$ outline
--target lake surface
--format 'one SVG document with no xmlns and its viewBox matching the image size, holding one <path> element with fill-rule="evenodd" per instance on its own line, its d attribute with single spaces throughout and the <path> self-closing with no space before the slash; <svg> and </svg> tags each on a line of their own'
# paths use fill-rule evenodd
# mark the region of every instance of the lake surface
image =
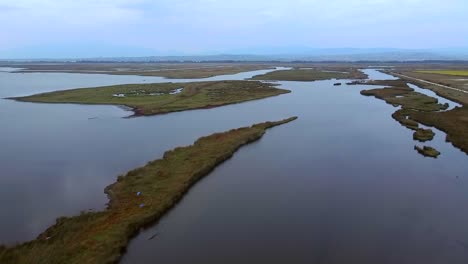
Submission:
<svg viewBox="0 0 468 264">
<path fill-rule="evenodd" d="M 56 218 L 63 215 L 74 215 L 83 210 L 96 209 L 104 209 L 108 200 L 103 191 L 106 186 L 114 182 L 117 176 L 144 164 L 148 161 L 161 157 L 164 152 L 177 146 L 190 144 L 199 137 L 216 132 L 261 121 L 265 118 L 279 118 L 268 114 L 255 117 L 239 117 L 231 119 L 225 119 L 222 112 L 212 110 L 185 112 L 146 118 L 124 119 L 133 113 L 114 106 L 93 106 L 65 104 L 46 104 L 26 103 L 0 99 L 0 200 L 3 212 L 0 224 L 0 243 L 11 243 L 33 239 L 48 227 L 54 223 Z M 193 80 L 170 80 L 159 77 L 146 77 L 91 74 L 47 73 L 16 73 L 0 72 L 0 98 L 28 95 L 43 92 L 76 88 L 131 83 L 168 82 L 185 82 Z M 201 80 L 242 79 L 265 73 L 272 70 L 262 70 L 207 78 Z M 1 68 L 10 72 L 13 68 Z"/>
<path fill-rule="evenodd" d="M 441 150 L 442 154 L 438 160 L 425 158 L 413 151 L 412 131 L 401 126 L 390 117 L 396 109 L 380 100 L 359 95 L 362 86 L 333 86 L 334 81 L 321 81 L 313 83 L 281 82 L 282 86 L 293 90 L 292 94 L 252 104 L 251 116 L 270 111 L 299 115 L 299 120 L 271 130 L 258 142 L 243 148 L 230 160 L 220 166 L 192 189 L 179 205 L 162 219 L 159 224 L 143 232 L 131 243 L 122 263 L 385 263 L 465 263 L 468 259 L 468 210 L 465 205 L 468 200 L 467 156 L 444 141 L 445 135 L 439 131 L 431 145 Z M 387 77 L 367 71 L 374 80 Z"/>
<path fill-rule="evenodd" d="M 1 145 L 0 158 L 0 200 L 4 209 L 0 227 L 1 242 L 8 243 L 32 238 L 49 226 L 58 215 L 74 215 L 81 210 L 104 208 L 107 199 L 103 193 L 104 187 L 113 182 L 117 175 L 161 157 L 164 151 L 180 145 L 188 145 L 200 136 L 268 120 L 277 120 L 297 115 L 299 120 L 270 130 L 261 140 L 240 149 L 234 156 L 193 187 L 177 207 L 166 215 L 159 223 L 143 232 L 131 242 L 122 263 L 326 263 L 465 263 L 468 259 L 468 165 L 466 155 L 445 142 L 445 135 L 437 130 L 435 140 L 427 143 L 443 153 L 438 159 L 424 158 L 413 149 L 412 132 L 390 118 L 396 108 L 372 97 L 360 96 L 359 91 L 370 86 L 333 86 L 335 80 L 311 82 L 279 82 L 283 88 L 290 89 L 292 93 L 261 100 L 211 109 L 181 112 L 158 116 L 123 119 L 130 113 L 116 107 L 37 104 L 0 100 Z M 168 81 L 160 78 L 123 76 L 40 73 L 17 74 L 0 73 L 0 97 L 15 96 L 60 89 L 124 83 Z M 371 79 L 388 78 L 388 75 L 368 70 Z M 251 73 L 244 73 L 221 78 L 248 78 Z"/>
</svg>

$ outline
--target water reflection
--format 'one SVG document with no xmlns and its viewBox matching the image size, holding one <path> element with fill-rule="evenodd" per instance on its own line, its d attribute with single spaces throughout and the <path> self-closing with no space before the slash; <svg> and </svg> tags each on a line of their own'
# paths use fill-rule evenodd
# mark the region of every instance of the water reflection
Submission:
<svg viewBox="0 0 468 264">
<path fill-rule="evenodd" d="M 122 108 L 111 106 L 102 106 L 63 104 L 46 104 L 26 103 L 0 99 L 0 167 L 2 171 L 0 179 L 0 199 L 3 210 L 3 215 L 0 226 L 0 243 L 10 243 L 32 239 L 55 221 L 57 217 L 65 215 L 74 215 L 83 210 L 96 209 L 103 209 L 108 200 L 103 192 L 104 188 L 113 182 L 118 175 L 161 156 L 163 152 L 176 146 L 190 144 L 197 138 L 205 135 L 278 117 L 273 112 L 260 114 L 253 116 L 243 111 L 242 116 L 237 116 L 236 109 L 243 108 L 246 104 L 226 108 L 222 111 L 214 110 L 194 111 L 154 117 L 127 119 L 121 118 L 132 114 Z M 130 83 L 165 82 L 170 80 L 158 77 L 120 76 L 93 74 L 43 73 L 12 73 L 0 72 L 0 98 L 26 95 L 56 90 Z M 225 78 L 243 79 L 272 70 L 263 70 L 230 75 Z M 202 80 L 214 80 L 217 78 L 199 79 Z"/>
<path fill-rule="evenodd" d="M 182 112 L 159 116 L 123 119 L 128 113 L 116 107 L 19 103 L 0 99 L 0 120 L 2 129 L 0 163 L 2 170 L 0 198 L 4 212 L 0 229 L 2 242 L 29 239 L 49 225 L 57 215 L 70 215 L 82 210 L 102 208 L 107 200 L 102 191 L 118 174 L 160 157 L 165 150 L 192 143 L 197 137 L 254 123 L 299 115 L 298 121 L 271 130 L 258 142 L 243 148 L 230 160 L 223 164 L 193 188 L 178 206 L 152 228 L 144 232 L 132 242 L 123 263 L 238 263 L 243 262 L 282 263 L 466 263 L 468 256 L 464 246 L 468 232 L 468 209 L 464 205 L 468 198 L 468 187 L 466 155 L 445 142 L 439 132 L 432 145 L 444 154 L 436 160 L 426 159 L 414 152 L 411 133 L 389 117 L 395 109 L 382 101 L 360 95 L 358 91 L 369 88 L 360 85 L 335 87 L 332 81 L 312 82 L 279 82 L 283 88 L 292 89 L 293 93 L 257 101 L 211 109 Z M 63 74 L 25 74 L 26 79 L 0 73 L 2 86 L 0 91 L 5 97 L 47 90 L 150 80 L 146 77 Z M 371 79 L 386 77 L 374 71 L 369 71 Z M 157 238 L 147 240 L 157 233 Z"/>
<path fill-rule="evenodd" d="M 395 108 L 379 100 L 359 95 L 359 91 L 369 87 L 359 86 L 334 87 L 331 80 L 310 83 L 280 82 L 283 86 L 293 90 L 292 94 L 269 101 L 267 110 L 291 110 L 300 118 L 287 126 L 276 128 L 268 132 L 260 142 L 247 146 L 194 187 L 177 207 L 168 214 L 155 226 L 143 232 L 131 243 L 122 263 L 268 263 L 465 263 L 468 258 L 466 244 L 468 209 L 463 205 L 468 198 L 468 187 L 466 155 L 444 141 L 440 130 L 431 144 L 444 153 L 438 160 L 426 159 L 414 152 L 411 133 L 389 117 Z M 369 71 L 371 79 L 385 78 L 385 75 Z M 156 233 L 156 238 L 149 240 Z"/>
</svg>

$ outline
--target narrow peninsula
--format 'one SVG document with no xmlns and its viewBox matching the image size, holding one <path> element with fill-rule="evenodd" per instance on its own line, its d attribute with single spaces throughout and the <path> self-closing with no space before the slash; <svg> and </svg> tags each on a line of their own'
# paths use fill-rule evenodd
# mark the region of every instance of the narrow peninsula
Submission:
<svg viewBox="0 0 468 264">
<path fill-rule="evenodd" d="M 260 123 L 252 126 L 235 129 L 226 132 L 213 134 L 199 139 L 192 145 L 184 147 L 179 147 L 165 153 L 162 159 L 150 162 L 143 167 L 133 170 L 122 176 L 118 177 L 116 182 L 105 189 L 110 199 L 107 210 L 99 212 L 85 212 L 75 217 L 62 217 L 56 220 L 56 224 L 52 226 L 34 240 L 12 247 L 0 247 L 0 263 L 5 264 L 14 263 L 18 264 L 45 263 L 49 264 L 60 263 L 80 264 L 85 263 L 115 263 L 119 260 L 129 241 L 141 229 L 158 221 L 164 213 L 171 209 L 196 182 L 211 172 L 216 166 L 230 158 L 240 147 L 260 139 L 265 133 L 267 129 L 293 121 L 298 117 L 292 117 L 281 121 Z"/>
</svg>

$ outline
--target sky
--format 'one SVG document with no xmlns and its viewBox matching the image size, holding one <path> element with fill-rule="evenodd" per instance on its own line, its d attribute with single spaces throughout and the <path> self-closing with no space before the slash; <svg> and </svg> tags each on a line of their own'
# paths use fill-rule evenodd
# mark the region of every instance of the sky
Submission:
<svg viewBox="0 0 468 264">
<path fill-rule="evenodd" d="M 468 47 L 468 0 L 265 0 L 71 0 L 0 0 L 0 58 L 40 58 L 177 55 L 272 53 L 276 52 L 293 53 L 312 48 L 382 48 L 427 49 Z"/>
</svg>

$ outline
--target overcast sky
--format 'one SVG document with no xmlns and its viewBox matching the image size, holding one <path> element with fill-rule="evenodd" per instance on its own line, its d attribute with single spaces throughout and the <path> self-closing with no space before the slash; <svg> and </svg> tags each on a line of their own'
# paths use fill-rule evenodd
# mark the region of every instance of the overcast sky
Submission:
<svg viewBox="0 0 468 264">
<path fill-rule="evenodd" d="M 468 47 L 468 0 L 275 0 L 82 0 L 0 0 L 0 58 L 27 57 L 81 57 L 104 56 L 134 56 L 172 54 L 243 53 L 247 51 L 290 50 L 306 47 L 315 48 L 340 48 L 344 47 L 367 48 L 371 47 L 414 48 L 433 48 Z"/>
</svg>

